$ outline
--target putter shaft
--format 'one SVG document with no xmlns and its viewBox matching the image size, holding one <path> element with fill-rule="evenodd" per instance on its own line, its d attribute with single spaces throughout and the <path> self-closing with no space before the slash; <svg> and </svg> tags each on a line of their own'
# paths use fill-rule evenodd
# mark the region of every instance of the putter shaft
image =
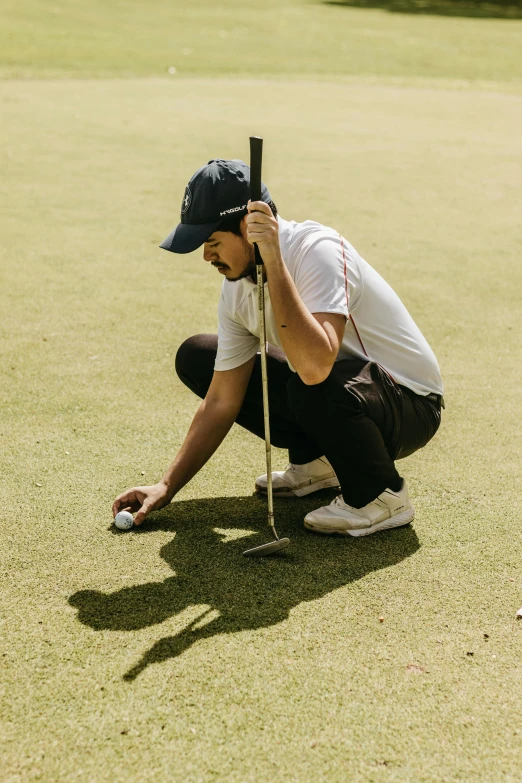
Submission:
<svg viewBox="0 0 522 783">
<path fill-rule="evenodd" d="M 264 422 L 267 477 L 268 515 L 268 523 L 272 530 L 275 540 L 279 539 L 275 528 L 273 502 L 272 474 L 271 463 L 271 449 L 268 394 L 267 363 L 266 338 L 265 311 L 264 283 L 263 264 L 256 264 L 257 277 L 258 297 L 258 304 L 260 316 L 260 344 L 262 387 Z"/>
<path fill-rule="evenodd" d="M 270 431 L 267 370 L 267 349 L 265 315 L 264 272 L 264 265 L 257 244 L 254 244 L 258 295 L 258 307 L 260 319 L 260 344 L 262 387 L 266 458 L 267 478 L 268 513 L 268 523 L 273 535 L 274 540 L 266 544 L 247 550 L 243 554 L 248 557 L 265 557 L 285 549 L 290 543 L 288 538 L 280 539 L 275 528 L 274 519 Z M 263 140 L 258 137 L 250 137 L 250 174 L 251 196 L 252 201 L 257 201 L 261 199 L 262 184 L 261 177 Z"/>
</svg>

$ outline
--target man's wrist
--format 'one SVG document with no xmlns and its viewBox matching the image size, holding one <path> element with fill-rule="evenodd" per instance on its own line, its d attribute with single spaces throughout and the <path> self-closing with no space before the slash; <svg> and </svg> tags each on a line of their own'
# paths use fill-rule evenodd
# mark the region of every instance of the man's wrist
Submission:
<svg viewBox="0 0 522 783">
<path fill-rule="evenodd" d="M 279 273 L 283 271 L 285 267 L 283 259 L 280 251 L 275 251 L 272 253 L 267 253 L 266 256 L 262 254 L 263 261 L 266 267 L 269 272 Z"/>
<path fill-rule="evenodd" d="M 171 486 L 170 482 L 169 482 L 168 478 L 164 477 L 158 482 L 159 485 L 164 487 L 166 495 L 170 503 L 171 499 L 172 500 L 176 493 L 175 487 Z"/>
</svg>

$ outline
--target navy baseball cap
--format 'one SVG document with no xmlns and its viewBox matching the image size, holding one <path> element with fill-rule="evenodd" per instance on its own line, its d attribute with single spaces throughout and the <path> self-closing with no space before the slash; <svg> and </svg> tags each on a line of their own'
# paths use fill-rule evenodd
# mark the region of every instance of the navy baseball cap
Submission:
<svg viewBox="0 0 522 783">
<path fill-rule="evenodd" d="M 186 187 L 181 208 L 180 222 L 168 237 L 161 243 L 160 247 L 175 253 L 184 254 L 194 251 L 203 244 L 225 219 L 237 214 L 246 214 L 248 201 L 250 197 L 250 170 L 248 165 L 240 160 L 230 160 L 216 159 L 199 169 L 192 177 Z M 266 186 L 262 184 L 262 201 L 269 202 L 271 198 Z"/>
</svg>

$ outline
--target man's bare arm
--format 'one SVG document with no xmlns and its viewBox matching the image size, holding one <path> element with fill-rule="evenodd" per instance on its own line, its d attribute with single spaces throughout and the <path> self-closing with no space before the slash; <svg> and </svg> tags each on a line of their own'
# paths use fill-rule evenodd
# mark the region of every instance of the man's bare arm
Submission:
<svg viewBox="0 0 522 783">
<path fill-rule="evenodd" d="M 150 512 L 168 505 L 174 497 L 204 465 L 220 445 L 235 421 L 242 405 L 255 360 L 255 357 L 240 367 L 227 371 L 215 371 L 207 395 L 198 408 L 185 439 L 178 454 L 162 478 L 156 485 L 136 487 L 121 494 L 113 503 L 113 515 L 124 509 L 137 512 L 134 522 L 138 527 Z"/>
<path fill-rule="evenodd" d="M 312 385 L 320 383 L 328 377 L 338 354 L 345 330 L 346 319 L 343 314 L 329 313 L 310 313 L 302 301 L 287 268 L 281 260 L 281 264 L 273 264 L 269 270 L 268 283 L 272 308 L 284 353 L 305 384 Z"/>
<path fill-rule="evenodd" d="M 249 242 L 258 244 L 264 262 L 270 295 L 270 300 L 282 346 L 286 356 L 301 378 L 308 385 L 318 384 L 327 378 L 337 357 L 344 333 L 346 319 L 343 314 L 331 313 L 310 313 L 302 301 L 294 282 L 282 258 L 279 241 L 279 228 L 277 219 L 273 216 L 269 206 L 263 202 L 253 202 L 248 205 L 249 213 L 246 219 L 247 237 Z"/>
<path fill-rule="evenodd" d="M 217 449 L 231 428 L 240 410 L 255 360 L 255 356 L 247 363 L 238 368 L 228 371 L 216 371 L 206 396 L 197 411 L 181 449 L 162 479 L 167 486 L 172 498 L 199 471 Z"/>
</svg>

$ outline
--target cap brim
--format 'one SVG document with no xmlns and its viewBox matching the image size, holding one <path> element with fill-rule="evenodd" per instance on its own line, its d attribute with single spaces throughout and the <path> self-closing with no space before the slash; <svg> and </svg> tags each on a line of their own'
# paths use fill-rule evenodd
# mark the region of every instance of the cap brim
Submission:
<svg viewBox="0 0 522 783">
<path fill-rule="evenodd" d="M 218 227 L 221 221 L 205 224 L 186 224 L 180 223 L 160 245 L 160 248 L 165 249 L 174 253 L 183 254 L 192 252 L 201 246 Z"/>
</svg>

